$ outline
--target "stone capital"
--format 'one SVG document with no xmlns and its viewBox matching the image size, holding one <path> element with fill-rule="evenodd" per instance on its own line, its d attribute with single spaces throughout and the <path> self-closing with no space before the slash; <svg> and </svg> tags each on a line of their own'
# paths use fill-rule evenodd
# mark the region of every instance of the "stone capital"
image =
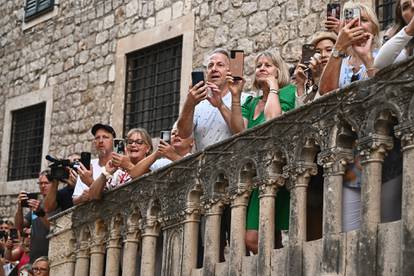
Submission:
<svg viewBox="0 0 414 276">
<path fill-rule="evenodd" d="M 206 216 L 215 215 L 221 215 L 223 210 L 224 204 L 228 200 L 223 200 L 215 199 L 217 200 L 210 199 L 209 201 L 205 202 L 204 203 L 205 214 Z"/>
<path fill-rule="evenodd" d="M 305 186 L 307 187 L 309 178 L 317 174 L 317 166 L 315 163 L 311 163 L 299 161 L 294 165 L 290 165 L 286 167 L 283 174 L 285 178 L 291 177 L 290 178 L 291 180 L 287 187 L 289 189 Z"/>
<path fill-rule="evenodd" d="M 412 149 L 414 145 L 414 124 L 409 124 L 411 125 L 404 125 L 396 126 L 395 129 L 395 134 L 397 138 L 401 139 L 402 152 L 408 149 Z"/>
<path fill-rule="evenodd" d="M 352 149 L 337 148 L 333 148 L 324 151 L 318 154 L 318 161 L 317 161 L 319 165 L 323 166 L 324 170 L 324 176 L 338 175 L 342 175 L 345 173 L 346 165 L 353 162 L 353 153 Z"/>
<path fill-rule="evenodd" d="M 369 162 L 383 162 L 384 159 L 387 152 L 393 148 L 393 138 L 390 136 L 378 134 L 372 134 L 369 136 L 361 138 L 358 144 L 358 148 L 360 152 L 361 160 L 361 164 Z"/>
<path fill-rule="evenodd" d="M 147 217 L 145 220 L 145 222 L 142 228 L 142 237 L 149 236 L 158 237 L 160 231 L 161 225 L 157 218 L 155 217 Z"/>
<path fill-rule="evenodd" d="M 249 191 L 245 190 L 247 191 L 245 191 L 241 193 L 237 193 L 230 196 L 231 208 L 235 208 L 240 206 L 244 206 L 247 207 L 249 199 Z"/>
</svg>

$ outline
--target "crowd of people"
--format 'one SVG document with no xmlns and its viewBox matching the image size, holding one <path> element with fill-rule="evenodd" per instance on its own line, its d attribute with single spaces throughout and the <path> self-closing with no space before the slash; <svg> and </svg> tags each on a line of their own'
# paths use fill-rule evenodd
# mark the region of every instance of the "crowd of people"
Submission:
<svg viewBox="0 0 414 276">
<path fill-rule="evenodd" d="M 360 17 L 349 20 L 342 20 L 332 16 L 327 18 L 326 29 L 315 34 L 310 43 L 316 51 L 307 64 L 298 63 L 290 72 L 288 65 L 276 51 L 266 51 L 258 53 L 255 59 L 255 73 L 253 86 L 256 96 L 244 92 L 245 78 L 234 78 L 229 69 L 230 55 L 226 49 L 216 49 L 208 56 L 205 79 L 190 87 L 178 120 L 172 127 L 170 141 L 161 140 L 155 150 L 150 134 L 143 128 L 130 129 L 126 136 L 124 151 L 114 152 L 113 142 L 117 135 L 110 125 L 98 123 L 92 127 L 93 143 L 98 156 L 87 164 L 81 163 L 81 154 L 73 153 L 66 158 L 79 165 L 75 168 L 69 168 L 66 179 L 55 179 L 49 170 L 41 172 L 38 179 L 40 200 L 23 190 L 18 196 L 15 221 L 0 221 L 0 249 L 2 254 L 0 275 L 18 271 L 24 275 L 48 275 L 49 265 L 47 257 L 49 225 L 48 217 L 78 204 L 100 199 L 103 193 L 121 186 L 138 177 L 167 165 L 191 154 L 194 150 L 199 151 L 232 135 L 261 124 L 295 108 L 311 102 L 315 99 L 353 82 L 374 76 L 378 70 L 396 62 L 402 61 L 413 55 L 414 39 L 414 0 L 397 0 L 395 22 L 385 33 L 382 44 L 379 36 L 380 26 L 375 12 L 364 4 L 349 2 L 342 8 L 359 9 Z M 344 177 L 343 231 L 357 229 L 360 225 L 360 208 L 361 170 L 358 154 L 355 152 L 355 162 L 349 166 Z M 259 201 L 258 190 L 253 188 L 247 209 L 246 228 L 246 249 L 256 255 L 258 249 Z M 288 230 L 290 193 L 285 189 L 279 189 L 275 216 L 277 232 Z M 59 183 L 63 183 L 64 187 L 59 189 Z"/>
</svg>

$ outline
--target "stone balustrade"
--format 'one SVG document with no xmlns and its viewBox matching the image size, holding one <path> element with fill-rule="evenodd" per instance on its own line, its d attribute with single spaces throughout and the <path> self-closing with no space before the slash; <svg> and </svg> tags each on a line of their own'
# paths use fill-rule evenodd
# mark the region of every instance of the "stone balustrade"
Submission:
<svg viewBox="0 0 414 276">
<path fill-rule="evenodd" d="M 105 195 L 103 199 L 76 207 L 54 217 L 50 243 L 51 275 L 146 275 L 191 275 L 195 276 L 220 275 L 412 275 L 414 269 L 414 59 L 383 70 L 372 80 L 358 82 L 255 128 L 230 138 L 158 171 L 151 173 Z M 393 222 L 381 222 L 381 173 L 385 156 L 393 148 L 395 138 L 400 140 L 403 161 L 401 219 Z M 346 165 L 354 160 L 355 148 L 360 153 L 363 174 L 361 199 L 362 204 L 360 229 L 348 232 L 342 232 L 342 186 Z M 246 256 L 244 237 L 247 206 L 250 192 L 255 187 L 259 188 L 260 197 L 259 249 L 257 255 Z M 308 233 L 312 224 L 307 211 L 311 179 L 318 174 L 318 168 L 323 168 L 323 212 L 320 239 L 310 240 Z M 288 235 L 282 234 L 282 248 L 276 248 L 275 221 L 275 206 L 278 190 L 284 186 L 290 191 L 290 218 Z M 224 250 L 225 261 L 221 261 L 221 226 L 226 209 L 230 211 L 230 243 Z"/>
</svg>

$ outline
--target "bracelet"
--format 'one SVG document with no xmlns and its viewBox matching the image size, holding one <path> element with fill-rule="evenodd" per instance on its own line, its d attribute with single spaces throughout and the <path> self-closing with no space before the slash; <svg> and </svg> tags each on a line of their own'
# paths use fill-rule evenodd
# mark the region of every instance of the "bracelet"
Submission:
<svg viewBox="0 0 414 276">
<path fill-rule="evenodd" d="M 108 172 L 107 171 L 105 167 L 103 167 L 102 170 L 102 175 L 108 180 L 113 176 Z"/>
<path fill-rule="evenodd" d="M 275 89 L 271 89 L 270 88 L 269 93 L 275 93 L 273 94 L 279 95 L 279 90 Z"/>
</svg>

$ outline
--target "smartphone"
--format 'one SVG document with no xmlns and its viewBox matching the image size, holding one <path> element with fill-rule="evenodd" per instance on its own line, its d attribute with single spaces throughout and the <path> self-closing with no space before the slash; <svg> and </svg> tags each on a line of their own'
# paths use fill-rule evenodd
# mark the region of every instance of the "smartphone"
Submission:
<svg viewBox="0 0 414 276">
<path fill-rule="evenodd" d="M 315 46 L 311 44 L 305 44 L 303 45 L 302 46 L 302 54 L 301 63 L 307 66 L 310 64 L 310 60 L 314 55 L 316 53 Z"/>
<path fill-rule="evenodd" d="M 0 240 L 4 240 L 2 239 L 7 240 L 8 239 L 8 235 L 6 231 L 0 231 Z"/>
<path fill-rule="evenodd" d="M 235 80 L 241 80 L 243 76 L 244 62 L 244 51 L 242 50 L 231 50 L 230 53 L 230 71 L 232 74 L 232 75 Z"/>
<path fill-rule="evenodd" d="M 28 202 L 29 199 L 36 199 L 37 201 L 38 195 L 37 193 L 27 193 L 27 195 L 28 199 L 24 200 L 21 201 L 21 206 L 24 207 L 29 207 Z"/>
<path fill-rule="evenodd" d="M 113 141 L 113 151 L 119 154 L 125 155 L 125 140 L 120 138 L 115 138 Z"/>
<path fill-rule="evenodd" d="M 344 10 L 344 14 L 345 24 L 348 24 L 352 19 L 357 18 L 358 18 L 358 20 L 355 26 L 359 26 L 360 24 L 360 15 L 361 13 L 359 8 L 347 8 L 345 9 Z"/>
<path fill-rule="evenodd" d="M 160 134 L 160 139 L 167 143 L 170 143 L 171 141 L 171 131 L 161 131 Z"/>
<path fill-rule="evenodd" d="M 192 81 L 192 86 L 194 86 L 201 81 L 205 82 L 204 77 L 204 72 L 200 71 L 194 71 L 191 73 Z"/>
<path fill-rule="evenodd" d="M 90 170 L 91 157 L 91 153 L 89 152 L 81 152 L 81 156 L 80 161 L 87 170 Z"/>
<path fill-rule="evenodd" d="M 11 228 L 10 231 L 10 238 L 12 241 L 17 240 L 19 239 L 18 234 L 18 233 L 17 229 L 13 228 Z"/>
<path fill-rule="evenodd" d="M 327 6 L 327 17 L 334 17 L 338 19 L 340 19 L 340 3 L 328 3 Z"/>
</svg>

